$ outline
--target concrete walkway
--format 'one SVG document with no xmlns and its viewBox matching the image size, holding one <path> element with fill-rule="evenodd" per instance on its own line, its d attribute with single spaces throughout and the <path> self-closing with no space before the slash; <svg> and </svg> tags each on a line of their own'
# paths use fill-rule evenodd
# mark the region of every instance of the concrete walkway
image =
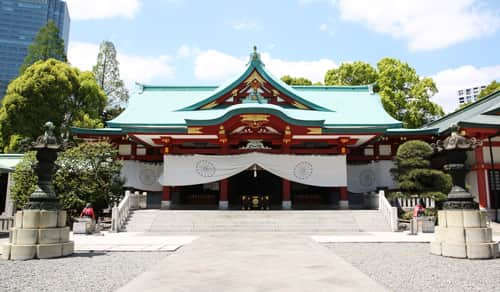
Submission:
<svg viewBox="0 0 500 292">
<path fill-rule="evenodd" d="M 167 257 L 158 264 L 136 278 L 117 291 L 123 292 L 130 291 L 325 291 L 386 291 L 386 289 L 339 257 L 326 248 L 315 242 L 306 235 L 267 233 L 230 233 L 206 234 Z"/>
<path fill-rule="evenodd" d="M 166 235 L 150 234 L 131 232 L 112 233 L 110 232 L 100 232 L 102 233 L 92 235 L 76 234 L 71 233 L 70 239 L 75 242 L 75 251 L 97 251 L 101 252 L 112 251 L 175 251 L 182 246 L 188 244 L 198 237 L 197 236 L 187 235 Z"/>
</svg>

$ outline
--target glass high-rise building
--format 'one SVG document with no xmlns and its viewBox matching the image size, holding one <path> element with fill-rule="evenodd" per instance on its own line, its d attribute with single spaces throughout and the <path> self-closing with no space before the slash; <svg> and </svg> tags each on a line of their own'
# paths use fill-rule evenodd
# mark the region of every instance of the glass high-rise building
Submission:
<svg viewBox="0 0 500 292">
<path fill-rule="evenodd" d="M 0 0 L 0 100 L 4 96 L 9 82 L 18 76 L 20 67 L 24 61 L 28 51 L 28 47 L 32 42 L 38 32 L 50 19 L 54 21 L 60 30 L 60 36 L 64 40 L 66 51 L 69 35 L 70 20 L 68 10 L 65 2 L 60 0 Z"/>
</svg>

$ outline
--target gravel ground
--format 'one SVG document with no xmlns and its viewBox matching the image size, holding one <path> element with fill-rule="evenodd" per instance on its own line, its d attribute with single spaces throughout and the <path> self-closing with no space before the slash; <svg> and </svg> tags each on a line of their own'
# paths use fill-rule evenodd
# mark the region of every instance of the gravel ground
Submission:
<svg viewBox="0 0 500 292">
<path fill-rule="evenodd" d="M 112 291 L 120 287 L 171 253 L 165 252 L 109 252 L 107 253 L 76 253 L 71 257 L 43 260 L 17 261 L 6 261 L 0 260 L 0 291 L 91 291 Z"/>
<path fill-rule="evenodd" d="M 393 291 L 500 291 L 500 259 L 484 260 L 469 260 L 449 258 L 431 255 L 429 251 L 429 243 L 334 243 L 325 245 L 337 255 L 343 258 L 354 266 Z"/>
</svg>

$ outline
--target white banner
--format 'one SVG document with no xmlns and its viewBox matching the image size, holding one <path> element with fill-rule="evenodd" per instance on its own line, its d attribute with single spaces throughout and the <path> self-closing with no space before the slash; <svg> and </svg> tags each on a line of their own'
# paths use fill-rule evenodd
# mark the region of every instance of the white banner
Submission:
<svg viewBox="0 0 500 292">
<path fill-rule="evenodd" d="M 346 158 L 344 155 L 330 156 L 296 155 L 289 155 L 269 154 L 255 152 L 251 153 L 238 155 L 168 155 L 164 156 L 164 171 L 159 180 L 160 184 L 171 186 L 178 186 L 200 184 L 208 183 L 217 181 L 227 178 L 247 169 L 255 164 L 275 175 L 302 184 L 327 187 L 342 186 L 347 186 Z"/>
<path fill-rule="evenodd" d="M 390 160 L 383 160 L 375 162 L 362 164 L 352 164 L 347 165 L 348 181 L 348 192 L 361 193 L 375 191 L 377 188 L 382 187 L 394 188 L 396 185 L 390 172 L 390 168 L 394 168 L 394 162 Z"/>
<path fill-rule="evenodd" d="M 158 182 L 159 178 L 162 173 L 163 169 L 163 163 L 146 163 L 137 161 L 129 160 L 125 160 L 122 167 L 121 172 L 121 177 L 125 179 L 124 187 L 132 187 L 139 190 L 148 191 L 162 191 L 162 185 Z"/>
</svg>

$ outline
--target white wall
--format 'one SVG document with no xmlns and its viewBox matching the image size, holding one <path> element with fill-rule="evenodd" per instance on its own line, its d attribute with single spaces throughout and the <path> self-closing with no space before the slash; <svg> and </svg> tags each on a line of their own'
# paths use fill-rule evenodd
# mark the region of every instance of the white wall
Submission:
<svg viewBox="0 0 500 292">
<path fill-rule="evenodd" d="M 490 147 L 488 146 L 483 146 L 483 154 L 484 162 L 487 163 L 491 163 L 490 154 Z M 492 147 L 493 157 L 493 161 L 496 163 L 500 163 L 500 147 L 496 146 L 498 147 Z"/>
<path fill-rule="evenodd" d="M 395 188 L 396 184 L 389 170 L 394 167 L 394 161 L 384 160 L 375 162 L 363 164 L 347 164 L 347 169 L 348 191 L 356 193 L 361 193 L 375 191 L 377 188 L 382 187 Z"/>
</svg>

